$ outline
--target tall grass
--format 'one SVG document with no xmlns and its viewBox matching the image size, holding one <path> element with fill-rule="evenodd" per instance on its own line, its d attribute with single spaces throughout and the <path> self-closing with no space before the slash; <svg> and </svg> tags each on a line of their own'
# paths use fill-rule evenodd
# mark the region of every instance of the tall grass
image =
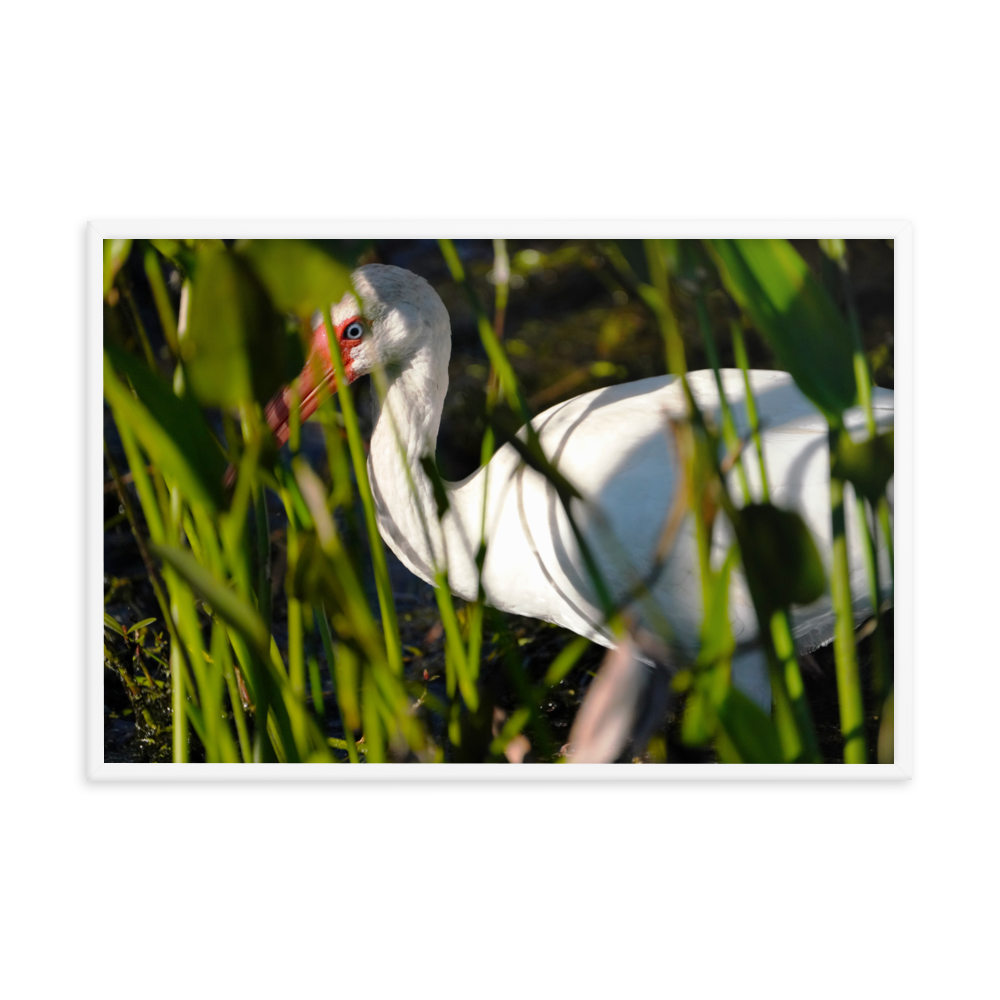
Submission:
<svg viewBox="0 0 1000 1000">
<path fill-rule="evenodd" d="M 108 467 L 154 592 L 160 617 L 122 630 L 106 619 L 106 655 L 138 707 L 145 703 L 134 672 L 123 666 L 122 644 L 132 643 L 139 663 L 161 633 L 169 651 L 159 659 L 170 693 L 168 722 L 145 717 L 147 728 L 170 728 L 173 761 L 187 762 L 194 747 L 206 762 L 368 762 L 520 759 L 527 744 L 537 759 L 557 759 L 559 746 L 543 710 L 550 691 L 566 679 L 590 644 L 570 638 L 539 675 L 527 668 L 507 619 L 486 606 L 483 591 L 465 606 L 449 593 L 447 564 L 434 568 L 445 663 L 443 688 L 407 665 L 397 606 L 368 480 L 363 426 L 334 340 L 331 307 L 349 288 L 354 255 L 341 247 L 298 241 L 153 241 L 105 241 L 105 391 L 129 471 L 123 476 L 106 448 Z M 686 514 L 695 520 L 704 620 L 699 651 L 673 681 L 682 701 L 680 737 L 693 745 L 711 745 L 720 761 L 819 761 L 816 733 L 790 628 L 790 611 L 830 587 L 837 615 L 836 666 L 845 762 L 866 762 L 865 715 L 847 566 L 845 494 L 853 491 L 862 530 L 875 623 L 875 669 L 869 698 L 891 707 L 891 668 L 879 609 L 884 601 L 875 552 L 880 542 L 891 545 L 891 522 L 885 492 L 892 469 L 891 434 L 879 434 L 871 414 L 871 378 L 861 345 L 846 250 L 838 241 L 823 241 L 842 286 L 829 291 L 785 241 L 646 241 L 639 259 L 612 242 L 599 247 L 608 264 L 604 278 L 644 302 L 662 335 L 666 367 L 685 383 L 689 419 L 675 431 L 686 484 L 668 524 Z M 740 368 L 748 369 L 743 329 L 754 328 L 830 423 L 832 552 L 830 581 L 799 517 L 772 505 L 755 403 L 746 380 L 747 439 L 740 439 L 720 373 L 720 345 L 729 345 Z M 503 338 L 513 265 L 504 240 L 494 241 L 492 317 L 482 302 L 454 243 L 440 240 L 443 261 L 469 304 L 489 364 L 480 459 L 487 464 L 511 419 L 528 426 L 526 441 L 513 440 L 523 459 L 548 477 L 564 505 L 609 630 L 624 637 L 629 600 L 648 600 L 648 584 L 626 595 L 612 593 L 574 515 L 577 493 L 545 456 Z M 300 402 L 293 391 L 288 454 L 277 454 L 262 409 L 306 355 L 316 314 L 326 323 L 338 392 L 322 400 L 316 418 L 323 427 L 326 469 L 317 471 L 301 456 Z M 766 654 L 774 709 L 766 714 L 732 685 L 733 638 L 728 616 L 729 580 L 739 570 L 747 577 Z M 723 401 L 718 428 L 700 411 L 685 379 L 688 365 L 676 304 L 689 301 Z M 721 517 L 732 525 L 735 541 L 721 564 L 712 561 L 712 536 Z M 285 568 L 275 559 L 268 505 L 278 500 L 284 521 Z M 844 411 L 860 402 L 868 413 L 866 440 L 853 441 L 844 428 Z M 754 448 L 761 472 L 759 496 L 753 496 L 742 458 Z M 138 280 L 162 337 L 151 338 L 137 303 Z M 428 459 L 423 468 L 435 485 L 440 518 L 448 500 L 435 462 Z M 286 597 L 287 635 L 274 618 L 274 589 Z M 493 694 L 501 675 L 514 705 L 500 712 Z M 714 321 L 708 298 L 729 303 L 726 322 Z M 879 760 L 891 753 L 891 729 L 880 738 Z M 164 281 L 165 269 L 180 277 L 180 297 Z M 367 578 L 374 579 L 377 616 L 366 592 Z M 653 559 L 655 575 L 667 551 Z"/>
</svg>

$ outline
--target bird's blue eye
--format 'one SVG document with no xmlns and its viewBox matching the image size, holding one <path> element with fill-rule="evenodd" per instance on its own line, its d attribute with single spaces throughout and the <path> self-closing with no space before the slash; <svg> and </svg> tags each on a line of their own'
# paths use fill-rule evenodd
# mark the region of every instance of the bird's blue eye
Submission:
<svg viewBox="0 0 1000 1000">
<path fill-rule="evenodd" d="M 343 334 L 343 338 L 347 340 L 358 340 L 363 336 L 364 328 L 360 321 L 353 321 L 344 328 Z"/>
</svg>

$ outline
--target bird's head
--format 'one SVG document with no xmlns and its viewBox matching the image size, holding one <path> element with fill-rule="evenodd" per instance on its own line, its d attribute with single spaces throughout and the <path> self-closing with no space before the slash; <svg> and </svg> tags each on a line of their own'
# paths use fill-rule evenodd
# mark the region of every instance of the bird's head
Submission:
<svg viewBox="0 0 1000 1000">
<path fill-rule="evenodd" d="M 322 318 L 314 325 L 309 353 L 305 367 L 293 386 L 283 389 L 267 406 L 265 415 L 280 446 L 287 442 L 293 390 L 298 394 L 301 420 L 305 420 L 315 411 L 325 394 L 335 392 L 337 387 L 330 351 L 332 338 L 339 350 L 348 384 L 373 371 L 382 371 L 390 382 L 409 368 L 423 368 L 429 378 L 441 373 L 446 379 L 450 345 L 450 320 L 440 297 L 424 279 L 404 269 L 387 265 L 372 264 L 360 268 L 352 273 L 353 290 L 330 308 L 335 337 L 330 338 Z"/>
</svg>

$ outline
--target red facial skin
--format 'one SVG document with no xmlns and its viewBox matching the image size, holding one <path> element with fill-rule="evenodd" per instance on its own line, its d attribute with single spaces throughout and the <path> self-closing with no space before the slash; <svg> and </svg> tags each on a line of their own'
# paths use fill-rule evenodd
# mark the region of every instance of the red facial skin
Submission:
<svg viewBox="0 0 1000 1000">
<path fill-rule="evenodd" d="M 300 402 L 299 407 L 300 421 L 304 422 L 318 407 L 321 399 L 320 386 L 325 385 L 327 391 L 331 394 L 337 391 L 335 372 L 331 361 L 329 340 L 326 331 L 325 324 L 321 322 L 314 330 L 308 360 L 296 383 Z M 283 446 L 290 436 L 291 400 L 291 387 L 285 387 L 265 407 L 265 417 L 279 447 Z M 355 314 L 335 327 L 348 385 L 356 379 L 352 351 L 358 340 L 345 341 L 342 336 L 345 328 L 361 318 Z M 226 470 L 223 480 L 226 489 L 232 489 L 236 479 L 236 468 L 231 465 Z"/>
<path fill-rule="evenodd" d="M 328 393 L 336 392 L 336 381 L 325 324 L 321 323 L 314 330 L 308 360 L 295 384 L 299 398 L 300 422 L 304 421 L 315 412 L 321 400 L 320 386 L 324 384 Z M 271 400 L 265 409 L 265 417 L 280 448 L 288 441 L 290 431 L 292 388 L 287 386 Z M 358 340 L 345 341 L 342 334 L 348 325 L 359 320 L 359 316 L 352 316 L 336 326 L 335 330 L 348 384 L 355 380 L 352 351 Z"/>
</svg>

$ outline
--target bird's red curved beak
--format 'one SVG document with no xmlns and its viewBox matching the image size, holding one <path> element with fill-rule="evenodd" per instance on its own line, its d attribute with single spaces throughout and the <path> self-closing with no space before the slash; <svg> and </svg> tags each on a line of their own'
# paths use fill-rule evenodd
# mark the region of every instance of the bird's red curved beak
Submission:
<svg viewBox="0 0 1000 1000">
<path fill-rule="evenodd" d="M 330 354 L 330 344 L 325 325 L 322 321 L 314 330 L 309 354 L 304 368 L 294 384 L 283 389 L 265 406 L 265 416 L 279 447 L 283 446 L 289 438 L 293 389 L 298 394 L 300 422 L 304 422 L 315 412 L 326 393 L 333 394 L 337 389 L 335 373 Z M 350 344 L 342 339 L 343 329 L 358 317 L 352 317 L 335 327 L 335 335 L 340 349 L 348 384 L 355 380 Z"/>
</svg>

